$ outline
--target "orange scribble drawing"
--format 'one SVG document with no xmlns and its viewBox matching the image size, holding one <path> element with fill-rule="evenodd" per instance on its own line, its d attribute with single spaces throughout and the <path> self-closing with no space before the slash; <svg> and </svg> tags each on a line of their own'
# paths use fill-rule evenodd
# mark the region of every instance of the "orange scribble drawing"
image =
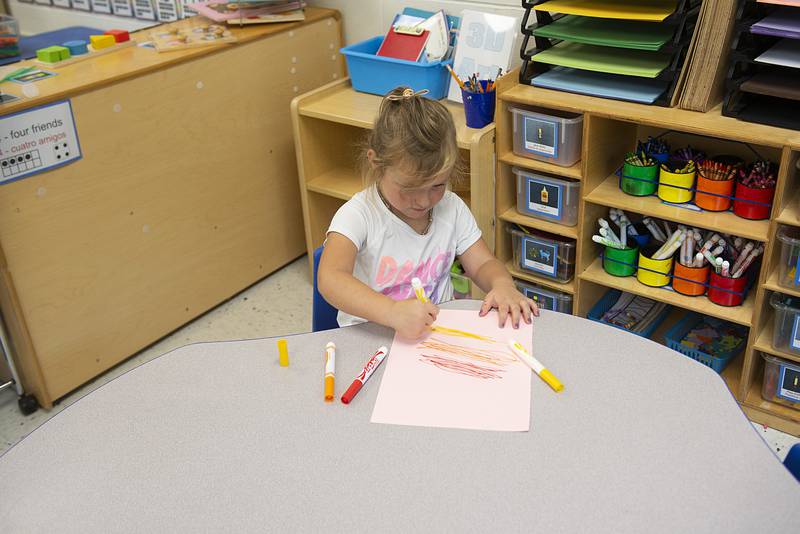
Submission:
<svg viewBox="0 0 800 534">
<path fill-rule="evenodd" d="M 425 349 L 445 354 L 449 356 L 459 356 L 465 358 L 479 361 L 484 363 L 502 366 L 517 362 L 516 358 L 506 351 L 489 349 L 476 348 L 450 343 L 443 340 L 432 337 L 418 344 L 417 349 Z"/>
<path fill-rule="evenodd" d="M 439 369 L 445 371 L 481 379 L 495 379 L 502 378 L 501 374 L 505 370 L 492 367 L 484 367 L 471 363 L 445 357 L 422 354 L 420 361 L 432 364 Z"/>
</svg>

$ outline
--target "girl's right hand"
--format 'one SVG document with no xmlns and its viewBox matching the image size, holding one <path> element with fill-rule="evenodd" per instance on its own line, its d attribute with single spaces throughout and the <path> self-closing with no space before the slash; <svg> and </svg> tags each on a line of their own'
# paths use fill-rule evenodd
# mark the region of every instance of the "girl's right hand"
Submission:
<svg viewBox="0 0 800 534">
<path fill-rule="evenodd" d="M 416 299 L 407 299 L 409 300 L 395 301 L 391 309 L 391 316 L 389 320 L 389 326 L 395 329 L 399 336 L 406 339 L 413 340 L 419 339 L 429 332 L 438 315 L 439 307 L 431 303 L 423 303 Z"/>
</svg>

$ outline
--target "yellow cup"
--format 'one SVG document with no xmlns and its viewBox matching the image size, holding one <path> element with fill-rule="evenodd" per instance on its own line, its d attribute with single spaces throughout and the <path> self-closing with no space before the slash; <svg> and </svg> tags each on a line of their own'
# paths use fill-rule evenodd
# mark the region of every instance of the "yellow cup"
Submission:
<svg viewBox="0 0 800 534">
<path fill-rule="evenodd" d="M 687 173 L 675 173 L 667 170 L 662 166 L 659 175 L 659 184 L 657 193 L 659 198 L 665 201 L 673 203 L 682 203 L 691 202 L 693 195 L 692 189 L 694 185 L 696 175 L 695 171 Z"/>
<path fill-rule="evenodd" d="M 655 260 L 640 252 L 638 262 L 638 267 L 636 275 L 639 282 L 648 286 L 655 287 L 662 287 L 670 284 L 670 273 L 673 263 L 673 257 L 663 260 Z"/>
</svg>

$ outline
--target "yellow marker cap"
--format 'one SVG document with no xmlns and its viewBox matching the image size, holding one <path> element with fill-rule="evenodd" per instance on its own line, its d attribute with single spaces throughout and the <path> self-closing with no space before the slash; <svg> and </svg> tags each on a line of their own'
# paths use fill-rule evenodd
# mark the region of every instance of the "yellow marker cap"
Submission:
<svg viewBox="0 0 800 534">
<path fill-rule="evenodd" d="M 279 356 L 279 363 L 281 367 L 289 367 L 289 361 L 287 343 L 286 339 L 281 339 L 277 341 Z"/>
<path fill-rule="evenodd" d="M 543 369 L 539 375 L 549 386 L 557 392 L 563 390 L 563 385 L 548 369 Z"/>
</svg>

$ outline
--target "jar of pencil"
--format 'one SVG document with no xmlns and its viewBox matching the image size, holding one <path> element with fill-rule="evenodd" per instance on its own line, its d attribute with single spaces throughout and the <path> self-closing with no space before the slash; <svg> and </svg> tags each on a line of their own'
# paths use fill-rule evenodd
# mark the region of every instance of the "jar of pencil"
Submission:
<svg viewBox="0 0 800 534">
<path fill-rule="evenodd" d="M 662 200 L 673 203 L 686 203 L 691 201 L 693 196 L 693 189 L 696 173 L 696 169 L 694 161 L 671 160 L 661 165 L 659 175 L 658 197 Z"/>
<path fill-rule="evenodd" d="M 697 172 L 697 180 L 695 200 L 695 204 L 705 210 L 717 212 L 729 210 L 731 203 L 735 177 L 742 163 L 738 158 L 730 157 L 717 157 L 710 160 L 705 160 L 699 166 Z"/>
<path fill-rule="evenodd" d="M 759 161 L 749 166 L 746 170 L 740 168 L 737 175 L 733 206 L 734 214 L 747 219 L 756 220 L 769 219 L 776 185 L 776 175 L 774 163 L 767 161 Z"/>
<path fill-rule="evenodd" d="M 657 161 L 644 152 L 638 153 L 629 152 L 625 156 L 621 177 L 620 188 L 626 193 L 635 196 L 648 196 L 654 194 L 658 185 L 659 165 Z"/>
<path fill-rule="evenodd" d="M 469 128 L 481 129 L 494 121 L 495 105 L 495 90 L 496 80 L 489 79 L 479 80 L 475 74 L 463 82 L 449 66 L 447 66 L 448 70 L 459 85 L 461 90 L 465 113 L 466 123 Z M 498 78 L 501 74 L 503 70 L 498 70 Z"/>
</svg>

